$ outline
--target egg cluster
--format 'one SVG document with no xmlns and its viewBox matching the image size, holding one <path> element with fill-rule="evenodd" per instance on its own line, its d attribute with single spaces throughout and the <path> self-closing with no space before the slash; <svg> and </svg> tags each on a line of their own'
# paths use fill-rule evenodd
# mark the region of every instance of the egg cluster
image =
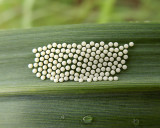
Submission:
<svg viewBox="0 0 160 128">
<path fill-rule="evenodd" d="M 100 43 L 96 43 L 92 41 L 90 43 L 86 43 L 84 40 L 81 44 L 75 44 L 77 43 L 69 44 L 64 43 L 60 44 L 55 43 L 51 44 L 46 45 L 48 46 L 38 47 L 37 49 L 33 49 L 32 51 L 35 55 L 34 63 L 28 65 L 28 68 L 33 68 L 32 72 L 37 75 L 35 76 L 41 78 L 41 80 L 45 80 L 47 78 L 54 82 L 75 81 L 81 82 L 85 81 L 89 82 L 94 81 L 100 81 L 105 80 L 103 81 L 110 80 L 108 81 L 118 80 L 118 76 L 115 76 L 116 73 L 120 73 L 121 70 L 126 70 L 127 68 L 126 61 L 128 58 L 128 48 L 134 46 L 133 42 L 119 46 L 118 42 L 110 42 L 106 45 L 102 40 Z"/>
</svg>

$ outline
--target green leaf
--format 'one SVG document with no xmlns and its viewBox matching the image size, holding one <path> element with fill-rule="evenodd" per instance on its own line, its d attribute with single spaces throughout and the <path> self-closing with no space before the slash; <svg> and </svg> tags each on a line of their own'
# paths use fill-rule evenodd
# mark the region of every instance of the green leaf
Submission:
<svg viewBox="0 0 160 128">
<path fill-rule="evenodd" d="M 105 93 L 99 94 L 89 94 L 67 95 L 63 94 L 59 95 L 42 95 L 20 96 L 4 97 L 0 97 L 0 127 L 3 128 L 89 128 L 135 128 L 158 128 L 160 125 L 160 108 L 159 110 L 160 102 L 160 96 L 157 92 L 147 93 L 128 93 L 115 93 L 109 94 Z"/>
<path fill-rule="evenodd" d="M 113 128 L 139 128 L 143 127 L 148 128 L 152 127 L 157 128 L 160 126 L 160 108 L 160 97 L 159 93 L 160 89 L 160 41 L 160 24 L 103 24 L 99 25 L 93 24 L 87 24 L 85 25 L 72 25 L 49 27 L 45 27 L 21 30 L 6 30 L 0 31 L 0 127 L 5 128 L 26 128 L 30 127 L 35 128 L 47 128 L 51 127 L 58 128 L 106 128 L 106 127 Z M 98 42 L 102 40 L 106 42 L 113 41 L 117 41 L 121 44 L 124 44 L 134 40 L 135 46 L 129 50 L 128 70 L 124 71 L 119 74 L 119 81 L 110 82 L 108 81 L 94 82 L 88 83 L 86 82 L 82 83 L 74 82 L 54 83 L 49 80 L 42 81 L 34 75 L 28 67 L 28 64 L 33 62 L 34 54 L 30 51 L 34 48 L 45 45 L 54 41 L 58 43 L 66 42 L 67 43 L 79 43 L 84 40 L 88 42 L 92 40 Z"/>
<path fill-rule="evenodd" d="M 70 25 L 49 27 L 45 27 L 20 30 L 6 30 L 0 31 L 0 95 L 23 94 L 36 94 L 43 93 L 47 94 L 64 93 L 76 93 L 101 92 L 142 91 L 149 91 L 160 90 L 160 65 L 159 67 L 160 59 L 160 42 L 160 24 L 103 24 L 99 25 L 95 24 L 87 24 L 83 25 Z M 61 43 L 65 42 L 68 43 L 72 43 L 74 42 L 79 43 L 82 41 L 93 41 L 98 42 L 103 40 L 107 43 L 110 41 L 117 41 L 121 44 L 128 43 L 132 40 L 135 44 L 134 47 L 129 49 L 129 59 L 127 63 L 128 67 L 128 70 L 124 71 L 119 74 L 119 81 L 109 82 L 110 81 L 93 82 L 89 83 L 85 82 L 81 83 L 75 82 L 71 82 L 55 83 L 49 80 L 42 81 L 38 78 L 35 77 L 35 76 L 27 66 L 28 64 L 33 62 L 34 54 L 31 52 L 33 48 L 35 48 L 54 42 Z"/>
</svg>

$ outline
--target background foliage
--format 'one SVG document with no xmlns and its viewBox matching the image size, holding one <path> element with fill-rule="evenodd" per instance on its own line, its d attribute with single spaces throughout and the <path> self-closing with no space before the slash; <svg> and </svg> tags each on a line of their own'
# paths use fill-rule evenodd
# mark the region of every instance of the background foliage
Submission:
<svg viewBox="0 0 160 128">
<path fill-rule="evenodd" d="M 160 0 L 105 0 L 0 0 L 0 29 L 17 28 L 27 28 L 41 26 L 55 25 L 64 24 L 68 24 L 91 23 L 98 23 L 119 22 L 150 22 L 150 21 L 154 22 L 158 22 L 160 18 L 159 8 Z"/>
</svg>

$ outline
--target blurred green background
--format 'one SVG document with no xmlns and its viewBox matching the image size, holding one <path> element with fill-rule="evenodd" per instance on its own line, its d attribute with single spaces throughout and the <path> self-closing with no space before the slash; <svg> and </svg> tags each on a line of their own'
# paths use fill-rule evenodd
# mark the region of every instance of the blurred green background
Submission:
<svg viewBox="0 0 160 128">
<path fill-rule="evenodd" d="M 159 22 L 160 18 L 159 8 L 160 4 L 160 0 L 0 0 L 0 29 L 17 28 L 27 28 L 41 26 L 59 25 L 64 24 L 69 24 L 90 23 L 97 23 L 120 22 Z"/>
</svg>

